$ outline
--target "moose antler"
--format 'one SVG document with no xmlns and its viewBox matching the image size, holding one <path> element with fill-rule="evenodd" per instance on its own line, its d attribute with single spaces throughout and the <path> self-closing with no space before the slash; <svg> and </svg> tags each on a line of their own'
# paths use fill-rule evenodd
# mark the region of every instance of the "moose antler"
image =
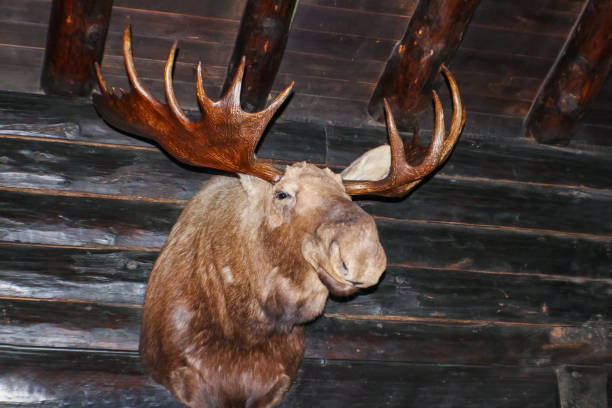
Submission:
<svg viewBox="0 0 612 408">
<path fill-rule="evenodd" d="M 134 65 L 131 47 L 131 31 L 129 25 L 124 29 L 123 48 L 126 68 L 132 89 L 127 93 L 116 94 L 113 89 L 109 92 L 102 77 L 99 66 L 96 62 L 96 71 L 101 93 L 93 95 L 94 104 L 102 116 L 113 125 L 122 130 L 155 140 L 173 157 L 188 164 L 213 168 L 221 170 L 251 174 L 271 182 L 278 180 L 283 172 L 267 161 L 256 159 L 254 151 L 268 123 L 290 93 L 293 83 L 288 86 L 265 110 L 255 113 L 247 113 L 240 108 L 240 95 L 245 63 L 244 57 L 230 87 L 220 100 L 214 102 L 208 98 L 203 88 L 202 69 L 200 62 L 197 69 L 197 97 L 202 110 L 202 118 L 198 121 L 191 121 L 179 106 L 173 90 L 172 73 L 177 43 L 173 45 L 165 66 L 165 91 L 167 104 L 162 104 L 153 97 L 138 78 Z"/>
<path fill-rule="evenodd" d="M 461 102 L 457 84 L 453 76 L 446 67 L 442 65 L 441 70 L 447 78 L 450 86 L 453 102 L 453 115 L 448 137 L 444 139 L 445 130 L 444 125 L 444 117 L 440 101 L 436 92 L 432 90 L 435 108 L 435 125 L 431 144 L 425 156 L 419 164 L 415 166 L 409 165 L 409 158 L 418 155 L 420 148 L 416 133 L 413 137 L 413 141 L 407 152 L 398 131 L 390 108 L 386 98 L 384 102 L 388 134 L 390 143 L 391 157 L 391 163 L 387 176 L 381 179 L 372 181 L 354 180 L 344 180 L 343 182 L 347 193 L 351 195 L 360 195 L 367 194 L 390 197 L 395 197 L 404 195 L 418 184 L 425 177 L 432 172 L 447 159 L 457 141 L 465 120 L 465 114 Z"/>
</svg>

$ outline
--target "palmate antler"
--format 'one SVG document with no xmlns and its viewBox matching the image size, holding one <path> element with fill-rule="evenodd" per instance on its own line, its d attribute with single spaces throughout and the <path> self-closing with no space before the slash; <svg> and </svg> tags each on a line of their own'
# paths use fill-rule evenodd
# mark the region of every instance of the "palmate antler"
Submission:
<svg viewBox="0 0 612 408">
<path fill-rule="evenodd" d="M 445 138 L 444 116 L 439 98 L 436 92 L 432 91 L 435 108 L 435 125 L 432 140 L 426 155 L 418 165 L 414 166 L 410 165 L 408 161 L 420 150 L 416 133 L 413 137 L 413 142 L 409 147 L 407 152 L 398 131 L 390 108 L 386 98 L 384 102 L 391 154 L 390 167 L 386 177 L 375 181 L 344 180 L 344 185 L 347 193 L 351 195 L 360 195 L 365 194 L 392 197 L 402 196 L 415 187 L 425 177 L 431 173 L 447 159 L 457 141 L 465 120 L 465 114 L 461 102 L 457 83 L 452 75 L 444 65 L 441 70 L 447 78 L 450 86 L 453 102 L 453 115 L 448 137 Z"/>
<path fill-rule="evenodd" d="M 255 113 L 247 113 L 240 108 L 240 95 L 245 62 L 243 59 L 230 87 L 220 100 L 214 102 L 209 99 L 204 90 L 203 85 L 201 62 L 197 70 L 197 94 L 199 103 L 202 109 L 202 119 L 194 122 L 188 118 L 178 104 L 172 87 L 172 72 L 176 49 L 175 41 L 165 66 L 165 89 L 167 104 L 159 103 L 143 85 L 136 73 L 131 48 L 131 32 L 129 25 L 124 30 L 123 47 L 125 63 L 131 86 L 130 92 L 117 94 L 113 91 L 109 92 L 100 72 L 100 68 L 96 63 L 96 71 L 101 92 L 93 97 L 94 104 L 103 118 L 119 129 L 154 140 L 158 143 L 173 157 L 188 164 L 235 172 L 251 174 L 271 182 L 278 180 L 284 171 L 263 160 L 256 159 L 254 151 L 260 138 L 272 117 L 290 93 L 293 83 L 286 88 L 265 110 Z"/>
<path fill-rule="evenodd" d="M 265 110 L 255 113 L 244 112 L 240 106 L 240 95 L 245 63 L 243 58 L 229 89 L 219 100 L 214 102 L 207 97 L 203 87 L 202 68 L 199 62 L 197 72 L 197 94 L 203 117 L 198 121 L 191 121 L 181 109 L 174 94 L 172 83 L 172 73 L 177 43 L 173 45 L 166 63 L 164 81 L 167 104 L 163 104 L 156 100 L 143 85 L 136 73 L 131 48 L 131 33 L 128 25 L 124 31 L 124 57 L 131 88 L 128 93 L 109 92 L 96 63 L 96 70 L 101 93 L 93 95 L 94 104 L 103 118 L 119 129 L 154 140 L 175 158 L 188 164 L 254 175 L 270 182 L 276 182 L 284 172 L 265 159 L 257 159 L 254 152 L 258 142 L 272 117 L 285 100 L 293 88 L 293 82 Z M 451 89 L 454 109 L 449 135 L 445 140 L 444 118 L 440 102 L 435 90 L 433 94 L 435 106 L 435 126 L 432 141 L 425 156 L 417 166 L 408 163 L 422 151 L 415 133 L 411 146 L 406 150 L 397 129 L 388 102 L 384 101 L 391 156 L 388 172 L 378 180 L 367 177 L 363 180 L 343 180 L 346 192 L 351 195 L 367 194 L 392 197 L 404 195 L 413 188 L 447 159 L 456 143 L 465 119 L 457 85 L 449 71 L 443 65 L 442 70 L 447 78 Z"/>
</svg>

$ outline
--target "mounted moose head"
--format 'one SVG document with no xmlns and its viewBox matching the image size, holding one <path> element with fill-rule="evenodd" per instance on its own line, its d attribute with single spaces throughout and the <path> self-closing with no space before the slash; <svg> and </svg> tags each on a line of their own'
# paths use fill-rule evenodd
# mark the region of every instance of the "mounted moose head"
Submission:
<svg viewBox="0 0 612 408">
<path fill-rule="evenodd" d="M 272 162 L 255 158 L 254 150 L 269 121 L 291 91 L 291 84 L 263 112 L 247 113 L 240 109 L 241 84 L 244 68 L 244 59 L 227 93 L 217 102 L 211 101 L 204 92 L 200 63 L 197 70 L 197 95 L 203 114 L 198 122 L 191 121 L 179 107 L 174 94 L 171 80 L 176 44 L 172 48 L 165 69 L 166 105 L 155 100 L 137 77 L 131 52 L 130 30 L 127 26 L 124 35 L 124 57 L 132 90 L 126 94 L 109 93 L 96 65 L 101 94 L 94 95 L 95 106 L 103 117 L 116 127 L 157 141 L 169 154 L 186 163 L 239 173 L 239 177 L 218 176 L 211 179 L 189 203 L 173 228 L 150 276 L 144 306 L 140 349 L 142 360 L 154 379 L 170 389 L 180 401 L 191 407 L 271 407 L 279 403 L 296 373 L 303 356 L 304 344 L 303 324 L 321 315 L 329 293 L 344 296 L 376 284 L 386 267 L 386 259 L 373 219 L 350 199 L 350 195 L 367 194 L 398 196 L 406 193 L 447 159 L 460 133 L 464 118 L 456 83 L 448 71 L 443 69 L 452 89 L 454 112 L 449 136 L 445 139 L 443 112 L 438 98 L 434 91 L 436 123 L 432 142 L 426 152 L 416 159 L 413 152 L 425 152 L 414 142 L 406 153 L 387 103 L 385 107 L 390 145 L 374 149 L 357 160 L 341 175 L 301 162 L 279 170 Z"/>
</svg>

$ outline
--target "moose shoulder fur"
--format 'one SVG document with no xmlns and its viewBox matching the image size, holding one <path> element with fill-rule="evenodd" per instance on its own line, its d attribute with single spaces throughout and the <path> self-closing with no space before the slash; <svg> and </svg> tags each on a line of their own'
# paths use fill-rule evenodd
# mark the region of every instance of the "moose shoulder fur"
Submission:
<svg viewBox="0 0 612 408">
<path fill-rule="evenodd" d="M 302 358 L 304 346 L 302 323 L 312 320 L 322 312 L 329 293 L 345 295 L 376 283 L 386 266 L 386 260 L 373 219 L 351 200 L 344 190 L 340 176 L 303 162 L 288 168 L 281 180 L 274 185 L 253 176 L 215 177 L 192 199 L 174 227 L 151 275 L 146 294 L 141 342 L 142 358 L 155 380 L 172 390 L 181 401 L 190 406 L 207 407 L 268 407 L 277 403 L 289 386 Z"/>
<path fill-rule="evenodd" d="M 465 119 L 456 82 L 448 71 L 442 67 L 451 88 L 454 108 L 449 134 L 445 137 L 443 112 L 437 95 L 434 91 L 435 123 L 431 144 L 425 150 L 414 136 L 412 144 L 404 146 L 386 100 L 385 107 L 389 144 L 372 150 L 359 158 L 341 176 L 307 163 L 296 163 L 283 170 L 270 161 L 256 157 L 254 151 L 268 123 L 291 91 L 290 85 L 261 112 L 247 113 L 240 108 L 241 82 L 244 70 L 244 59 L 229 89 L 218 102 L 210 100 L 203 89 L 202 68 L 198 64 L 197 95 L 203 117 L 195 122 L 182 111 L 173 92 L 171 77 L 176 44 L 172 48 L 165 69 L 166 105 L 153 97 L 137 76 L 131 51 L 130 30 L 127 26 L 124 35 L 124 56 L 131 87 L 129 93 L 109 91 L 96 65 L 101 94 L 94 95 L 95 108 L 111 124 L 128 132 L 155 140 L 172 156 L 186 163 L 239 173 L 237 177 L 213 177 L 189 203 L 173 228 L 150 276 L 145 299 L 140 347 L 142 360 L 154 379 L 170 389 L 182 402 L 191 407 L 217 408 L 266 408 L 278 404 L 297 372 L 304 350 L 303 324 L 321 314 L 329 293 L 344 297 L 377 283 L 386 266 L 386 259 L 373 219 L 351 200 L 352 195 L 366 194 L 395 197 L 405 195 L 447 159 L 457 141 Z"/>
</svg>

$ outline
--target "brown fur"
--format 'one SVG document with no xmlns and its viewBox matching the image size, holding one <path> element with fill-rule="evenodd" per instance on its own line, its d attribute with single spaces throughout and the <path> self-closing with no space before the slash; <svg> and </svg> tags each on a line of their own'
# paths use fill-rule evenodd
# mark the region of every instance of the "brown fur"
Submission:
<svg viewBox="0 0 612 408">
<path fill-rule="evenodd" d="M 191 407 L 272 407 L 279 403 L 297 371 L 303 355 L 304 339 L 302 324 L 320 316 L 329 293 L 346 295 L 376 283 L 387 265 L 373 220 L 346 195 L 339 176 L 311 165 L 300 163 L 289 167 L 282 178 L 274 185 L 251 176 L 217 177 L 208 182 L 186 207 L 169 236 L 150 277 L 145 301 L 140 349 L 143 362 L 155 380 L 167 387 L 184 403 Z M 281 190 L 291 195 L 281 200 L 275 194 Z"/>
</svg>

